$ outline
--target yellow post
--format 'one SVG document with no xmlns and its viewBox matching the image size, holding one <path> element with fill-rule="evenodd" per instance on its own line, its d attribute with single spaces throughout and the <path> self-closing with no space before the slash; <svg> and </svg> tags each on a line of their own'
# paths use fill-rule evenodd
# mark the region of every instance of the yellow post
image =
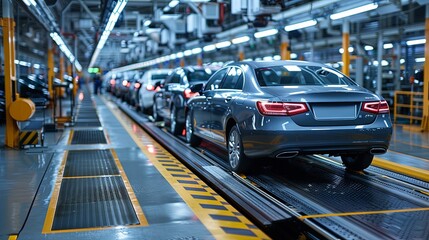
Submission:
<svg viewBox="0 0 429 240">
<path fill-rule="evenodd" d="M 50 42 L 48 52 L 48 88 L 51 99 L 52 101 L 53 99 L 54 94 L 53 89 L 54 69 L 54 47 L 51 40 L 48 42 Z"/>
<path fill-rule="evenodd" d="M 203 64 L 203 58 L 202 53 L 198 53 L 197 56 L 197 64 L 198 66 L 202 66 Z"/>
<path fill-rule="evenodd" d="M 18 140 L 19 138 L 19 129 L 17 123 L 11 116 L 9 113 L 9 109 L 16 96 L 14 96 L 16 93 L 16 77 L 15 54 L 15 48 L 14 29 L 15 23 L 13 18 L 1 18 L 1 24 L 3 32 L 3 43 L 5 60 L 4 64 L 5 86 L 5 96 L 6 118 L 6 130 L 5 143 L 7 147 L 15 148 L 19 146 Z M 9 3 L 8 1 L 3 1 L 3 7 Z M 5 6 L 8 8 L 10 6 Z"/>
<path fill-rule="evenodd" d="M 72 63 L 68 63 L 67 66 L 67 74 L 70 76 L 72 76 Z"/>
<path fill-rule="evenodd" d="M 245 57 L 244 50 L 244 46 L 240 45 L 239 44 L 238 51 L 239 49 L 238 55 L 239 61 L 243 61 Z"/>
<path fill-rule="evenodd" d="M 425 31 L 425 37 L 426 41 L 425 46 L 425 53 L 424 74 L 424 78 L 423 103 L 423 118 L 421 126 L 421 130 L 425 131 L 429 130 L 429 4 L 426 4 L 426 10 Z"/>
<path fill-rule="evenodd" d="M 342 59 L 343 64 L 342 69 L 343 74 L 350 76 L 350 72 L 349 68 L 350 62 L 350 55 L 348 50 L 349 46 L 349 27 L 350 23 L 348 21 L 344 21 L 343 26 L 343 39 L 342 46 L 343 50 Z"/>
<path fill-rule="evenodd" d="M 290 60 L 291 58 L 291 53 L 290 49 L 289 40 L 287 33 L 283 33 L 281 36 L 280 54 L 282 60 Z"/>
<path fill-rule="evenodd" d="M 185 59 L 182 57 L 180 60 L 180 67 L 184 67 L 185 65 Z"/>
</svg>

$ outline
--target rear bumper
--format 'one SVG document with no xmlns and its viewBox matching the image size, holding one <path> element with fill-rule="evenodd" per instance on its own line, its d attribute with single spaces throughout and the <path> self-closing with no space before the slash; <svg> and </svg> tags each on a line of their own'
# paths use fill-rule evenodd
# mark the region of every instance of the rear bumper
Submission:
<svg viewBox="0 0 429 240">
<path fill-rule="evenodd" d="M 333 155 L 350 153 L 367 152 L 374 148 L 384 149 L 388 148 L 392 132 L 391 123 L 387 115 L 387 118 L 378 117 L 372 124 L 361 126 L 341 126 L 319 127 L 302 127 L 294 124 L 292 120 L 288 121 L 271 118 L 268 125 L 263 126 L 259 129 L 250 129 L 242 128 L 241 131 L 245 154 L 249 157 L 260 157 L 265 156 L 274 157 L 283 152 L 296 151 L 300 154 L 312 154 L 316 153 L 333 154 Z M 241 126 L 251 126 L 248 123 Z"/>
</svg>

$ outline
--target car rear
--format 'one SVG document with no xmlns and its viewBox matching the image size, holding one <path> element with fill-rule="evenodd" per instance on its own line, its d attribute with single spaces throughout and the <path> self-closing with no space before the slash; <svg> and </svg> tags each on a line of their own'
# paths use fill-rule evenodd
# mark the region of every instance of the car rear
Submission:
<svg viewBox="0 0 429 240">
<path fill-rule="evenodd" d="M 305 73 L 306 69 L 302 67 L 282 72 L 286 68 L 282 67 L 269 70 L 280 72 L 280 78 L 290 78 L 290 79 L 276 79 L 272 76 L 267 83 L 259 81 L 261 91 L 265 94 L 263 98 L 257 97 L 249 104 L 253 104 L 257 112 L 252 119 L 247 119 L 242 132 L 246 155 L 253 157 L 270 155 L 269 156 L 279 158 L 288 158 L 301 154 L 324 153 L 335 155 L 358 153 L 380 154 L 387 151 L 392 131 L 388 104 L 381 98 L 365 89 L 360 87 L 334 70 L 319 66 L 307 72 L 307 76 L 301 73 L 301 78 L 294 73 L 301 71 Z M 330 80 L 317 82 L 318 69 L 323 69 L 321 75 L 337 75 Z M 292 77 L 298 77 L 298 79 L 291 79 Z"/>
</svg>

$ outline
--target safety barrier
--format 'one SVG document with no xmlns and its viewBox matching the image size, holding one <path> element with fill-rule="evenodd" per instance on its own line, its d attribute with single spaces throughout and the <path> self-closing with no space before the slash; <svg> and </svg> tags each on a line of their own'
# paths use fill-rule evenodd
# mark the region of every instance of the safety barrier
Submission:
<svg viewBox="0 0 429 240">
<path fill-rule="evenodd" d="M 422 121 L 423 117 L 422 118 L 423 112 L 423 92 L 399 91 L 395 91 L 394 98 L 394 122 L 397 123 L 398 119 L 404 119 L 408 120 L 409 124 L 416 124 Z"/>
</svg>

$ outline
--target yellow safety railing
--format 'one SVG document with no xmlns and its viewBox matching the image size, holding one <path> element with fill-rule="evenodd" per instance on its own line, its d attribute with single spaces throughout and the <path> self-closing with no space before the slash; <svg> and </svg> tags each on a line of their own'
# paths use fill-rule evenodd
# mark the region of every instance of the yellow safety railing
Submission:
<svg viewBox="0 0 429 240">
<path fill-rule="evenodd" d="M 394 122 L 396 123 L 398 118 L 408 119 L 410 124 L 417 123 L 417 121 L 422 121 L 423 117 L 422 118 L 423 112 L 423 92 L 399 91 L 395 91 L 394 98 Z"/>
</svg>

